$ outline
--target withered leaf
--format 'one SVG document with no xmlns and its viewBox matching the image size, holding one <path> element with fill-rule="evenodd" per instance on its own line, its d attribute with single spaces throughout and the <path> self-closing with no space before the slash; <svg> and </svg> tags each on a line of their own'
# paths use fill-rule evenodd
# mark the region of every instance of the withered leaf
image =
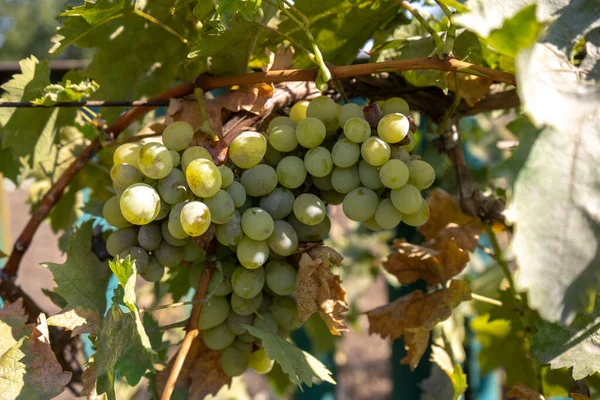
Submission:
<svg viewBox="0 0 600 400">
<path fill-rule="evenodd" d="M 478 102 L 485 97 L 490 91 L 490 87 L 494 80 L 484 77 L 475 76 L 473 75 L 459 74 L 458 76 L 459 80 L 460 92 L 461 97 L 469 107 L 473 107 Z M 448 85 L 448 89 L 451 91 L 456 92 L 455 82 L 453 78 L 447 79 Z"/>
<path fill-rule="evenodd" d="M 293 66 L 293 56 L 295 52 L 294 48 L 291 46 L 285 47 L 284 45 L 280 45 L 274 53 L 267 48 L 265 51 L 269 59 L 269 63 L 261 68 L 265 71 L 277 70 L 282 70 L 291 69 Z"/>
<path fill-rule="evenodd" d="M 581 394 L 575 393 L 570 393 L 569 396 L 574 400 L 591 400 L 591 398 L 587 396 Z"/>
<path fill-rule="evenodd" d="M 91 334 L 97 333 L 100 329 L 101 325 L 100 317 L 98 313 L 89 309 L 85 309 L 77 306 L 76 308 L 61 312 L 48 318 L 48 325 L 61 327 L 72 331 L 72 336 L 88 333 Z"/>
<path fill-rule="evenodd" d="M 408 364 L 413 371 L 418 365 L 428 346 L 430 335 L 430 330 L 420 327 L 414 328 L 407 328 L 404 333 L 405 348 L 408 354 L 400 361 L 403 364 Z"/>
<path fill-rule="evenodd" d="M 396 241 L 397 252 L 391 253 L 383 264 L 384 268 L 389 272 L 398 278 L 399 282 L 403 284 L 411 283 L 421 279 L 425 280 L 430 285 L 444 283 L 461 272 L 465 267 L 469 259 L 468 254 L 457 246 L 455 241 L 452 237 L 441 251 L 425 247 L 418 246 L 401 240 Z"/>
<path fill-rule="evenodd" d="M 512 398 L 520 400 L 545 400 L 544 396 L 532 389 L 525 386 L 521 384 L 516 384 L 506 395 L 507 398 Z"/>
<path fill-rule="evenodd" d="M 16 343 L 23 337 L 27 335 L 31 332 L 33 326 L 27 324 L 27 315 L 23 306 L 23 301 L 21 297 L 12 303 L 5 303 L 4 307 L 0 309 L 0 354 L 2 354 Z"/>
</svg>

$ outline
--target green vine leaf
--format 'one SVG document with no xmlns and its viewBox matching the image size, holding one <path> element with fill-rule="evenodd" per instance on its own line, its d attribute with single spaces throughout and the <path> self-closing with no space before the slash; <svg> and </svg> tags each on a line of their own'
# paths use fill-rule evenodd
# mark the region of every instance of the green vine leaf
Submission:
<svg viewBox="0 0 600 400">
<path fill-rule="evenodd" d="M 213 2 L 222 22 L 227 26 L 235 16 L 238 15 L 250 22 L 255 14 L 260 8 L 262 0 L 246 0 L 242 1 L 236 0 L 213 0 Z"/>
<path fill-rule="evenodd" d="M 49 106 L 54 105 L 59 102 L 77 102 L 92 95 L 97 90 L 99 85 L 92 80 L 85 80 L 78 83 L 74 83 L 68 80 L 63 84 L 51 84 L 42 90 L 43 96 L 40 98 L 33 100 L 32 103 L 38 105 Z"/>
</svg>

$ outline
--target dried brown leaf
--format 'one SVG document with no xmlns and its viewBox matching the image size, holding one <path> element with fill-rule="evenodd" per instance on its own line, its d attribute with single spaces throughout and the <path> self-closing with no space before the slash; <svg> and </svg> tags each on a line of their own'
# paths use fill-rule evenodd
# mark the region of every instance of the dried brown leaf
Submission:
<svg viewBox="0 0 600 400">
<path fill-rule="evenodd" d="M 545 400 L 544 396 L 537 392 L 521 384 L 516 384 L 506 395 L 507 398 L 513 398 L 521 400 Z"/>
<path fill-rule="evenodd" d="M 490 91 L 490 87 L 494 80 L 485 77 L 481 77 L 473 75 L 462 74 L 458 74 L 461 97 L 469 107 L 473 107 L 476 103 L 485 97 Z M 448 89 L 451 91 L 456 92 L 455 80 L 450 76 L 448 80 Z"/>
<path fill-rule="evenodd" d="M 458 247 L 454 239 L 450 238 L 441 252 L 437 250 L 425 247 L 417 246 L 401 240 L 395 241 L 398 251 L 389 255 L 387 260 L 383 264 L 384 268 L 389 272 L 397 277 L 400 283 L 405 284 L 411 283 L 421 279 L 425 280 L 429 285 L 444 283 L 461 272 L 465 267 L 469 259 L 468 253 Z"/>
<path fill-rule="evenodd" d="M 31 332 L 33 326 L 27 323 L 28 318 L 24 307 L 22 297 L 11 303 L 5 303 L 4 307 L 0 309 L 0 355 L 2 354 L 16 343 L 23 337 L 27 335 Z"/>
<path fill-rule="evenodd" d="M 285 70 L 293 68 L 293 56 L 295 52 L 293 47 L 289 46 L 287 48 L 281 44 L 274 53 L 267 48 L 265 51 L 269 59 L 269 63 L 263 67 L 263 71 L 280 70 Z"/>
<path fill-rule="evenodd" d="M 101 322 L 100 319 L 100 315 L 95 311 L 78 307 L 74 309 L 68 310 L 52 316 L 48 320 L 48 325 L 61 327 L 72 331 L 72 336 L 88 333 L 93 334 L 99 331 Z"/>
<path fill-rule="evenodd" d="M 98 400 L 107 398 L 104 394 L 98 396 L 96 389 L 96 368 L 94 362 L 89 362 L 87 368 L 83 371 L 82 378 L 83 388 L 81 392 L 82 395 L 86 395 L 87 400 Z"/>
<path fill-rule="evenodd" d="M 591 398 L 587 396 L 581 394 L 575 393 L 570 393 L 569 396 L 574 400 L 591 400 Z"/>
<path fill-rule="evenodd" d="M 443 249 L 447 247 L 450 240 L 455 241 L 459 248 L 473 252 L 477 247 L 479 240 L 479 235 L 481 231 L 481 226 L 479 223 L 473 224 L 459 225 L 455 223 L 449 223 L 446 227 L 439 231 L 436 237 L 424 243 L 424 246 L 437 249 Z"/>
<path fill-rule="evenodd" d="M 401 364 L 408 364 L 413 371 L 418 365 L 428 346 L 430 335 L 430 330 L 420 327 L 414 328 L 407 328 L 404 333 L 405 348 L 407 352 L 406 356 L 401 360 Z"/>
</svg>

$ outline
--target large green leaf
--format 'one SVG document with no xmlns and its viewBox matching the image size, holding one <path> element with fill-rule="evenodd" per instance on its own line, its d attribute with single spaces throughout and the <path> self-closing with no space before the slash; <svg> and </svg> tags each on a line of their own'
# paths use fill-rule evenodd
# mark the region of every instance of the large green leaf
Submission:
<svg viewBox="0 0 600 400">
<path fill-rule="evenodd" d="M 537 21 L 536 16 L 536 4 L 531 4 L 518 11 L 515 15 L 505 20 L 501 28 L 491 31 L 485 42 L 500 53 L 509 57 L 515 58 L 519 50 L 530 46 L 535 43 L 542 28 L 542 24 Z"/>
</svg>

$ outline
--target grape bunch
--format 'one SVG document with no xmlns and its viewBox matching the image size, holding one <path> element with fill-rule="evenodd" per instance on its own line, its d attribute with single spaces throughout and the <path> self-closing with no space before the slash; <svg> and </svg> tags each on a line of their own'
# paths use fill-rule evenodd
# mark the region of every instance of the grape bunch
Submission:
<svg viewBox="0 0 600 400">
<path fill-rule="evenodd" d="M 108 223 L 117 228 L 106 240 L 107 251 L 114 257 L 131 257 L 143 279 L 154 283 L 162 279 L 166 268 L 182 267 L 183 263 L 201 263 L 206 256 L 192 239 L 211 234 L 216 240 L 217 265 L 208 287 L 209 301 L 202 307 L 197 327 L 203 331 L 203 341 L 208 348 L 222 352 L 221 368 L 229 376 L 241 375 L 249 366 L 260 373 L 267 373 L 274 363 L 244 326 L 250 325 L 284 337 L 301 325 L 294 296 L 297 270 L 290 257 L 296 253 L 300 242 L 319 242 L 329 234 L 330 225 L 325 204 L 342 204 L 345 215 L 352 220 L 364 222 L 371 229 L 390 229 L 402 222 L 417 226 L 427 221 L 429 211 L 419 192 L 430 186 L 435 178 L 432 166 L 408 154 L 414 144 L 407 117 L 408 107 L 402 99 L 392 98 L 380 105 L 384 116 L 373 130 L 359 105 L 349 103 L 341 107 L 327 97 L 321 96 L 309 102 L 301 101 L 291 107 L 289 116 L 278 116 L 269 122 L 266 134 L 252 131 L 243 132 L 232 141 L 228 151 L 230 165 L 216 165 L 208 151 L 200 146 L 190 146 L 195 131 L 186 121 L 173 122 L 165 128 L 160 141 L 126 143 L 116 148 L 111 173 L 115 195 L 104 204 L 103 214 Z M 398 144 L 407 136 L 411 138 L 408 144 Z"/>
</svg>

